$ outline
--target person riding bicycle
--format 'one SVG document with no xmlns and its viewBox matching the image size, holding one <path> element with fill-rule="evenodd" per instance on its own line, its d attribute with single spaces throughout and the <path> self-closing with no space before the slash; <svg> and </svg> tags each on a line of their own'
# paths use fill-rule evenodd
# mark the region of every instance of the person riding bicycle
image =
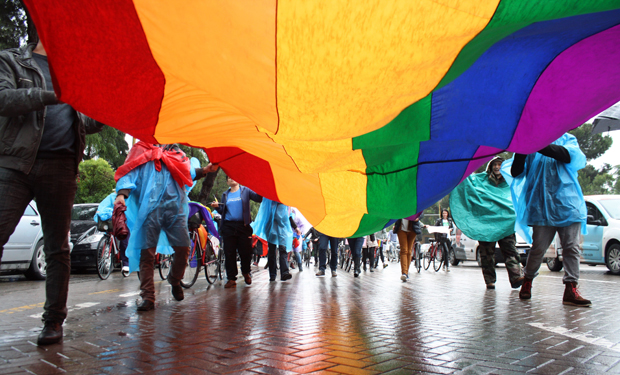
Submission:
<svg viewBox="0 0 620 375">
<path fill-rule="evenodd" d="M 94 216 L 94 221 L 98 223 L 109 221 L 111 221 L 113 212 L 114 202 L 117 196 L 116 190 L 114 191 L 101 201 Z M 130 234 L 124 239 L 118 241 L 119 249 L 120 256 L 122 265 L 122 272 L 129 273 L 129 260 L 125 254 L 129 239 Z M 113 226 L 109 225 L 110 233 Z"/>
<path fill-rule="evenodd" d="M 207 173 L 217 170 L 218 166 L 210 164 L 204 168 L 198 168 L 196 158 L 194 166 L 177 145 L 160 145 L 140 141 L 133 146 L 125 162 L 115 173 L 117 196 L 114 203 L 126 205 L 127 224 L 131 233 L 126 253 L 129 259 L 130 271 L 140 269 L 140 286 L 142 301 L 137 308 L 139 312 L 153 310 L 155 298 L 154 273 L 154 262 L 156 249 L 171 246 L 175 253 L 168 281 L 172 287 L 172 295 L 178 301 L 184 300 L 184 295 L 180 282 L 184 274 L 189 252 L 190 240 L 188 226 L 188 218 L 189 210 L 187 193 L 194 185 L 193 181 L 206 176 Z"/>
<path fill-rule="evenodd" d="M 453 252 L 451 242 L 448 235 L 444 233 L 435 233 L 435 238 L 438 243 L 443 246 L 444 270 L 449 273 L 450 253 Z M 435 226 L 440 226 L 449 227 L 451 233 L 455 227 L 453 221 L 450 217 L 450 212 L 446 209 L 442 209 L 440 218 L 435 221 Z"/>
</svg>

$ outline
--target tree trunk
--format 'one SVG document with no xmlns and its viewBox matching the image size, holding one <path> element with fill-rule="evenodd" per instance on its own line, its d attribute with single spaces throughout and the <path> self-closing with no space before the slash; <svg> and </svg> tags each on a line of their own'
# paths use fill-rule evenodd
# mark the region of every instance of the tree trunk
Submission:
<svg viewBox="0 0 620 375">
<path fill-rule="evenodd" d="M 214 200 L 210 198 L 211 191 L 214 185 L 215 180 L 220 170 L 219 168 L 214 172 L 208 173 L 206 177 L 204 178 L 201 190 L 198 199 L 199 202 L 206 206 Z"/>
</svg>

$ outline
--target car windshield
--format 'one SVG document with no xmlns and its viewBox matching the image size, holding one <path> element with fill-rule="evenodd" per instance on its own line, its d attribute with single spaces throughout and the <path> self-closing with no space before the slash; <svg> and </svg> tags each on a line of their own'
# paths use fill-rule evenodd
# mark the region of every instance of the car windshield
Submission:
<svg viewBox="0 0 620 375">
<path fill-rule="evenodd" d="M 620 219 L 620 199 L 607 199 L 603 200 L 598 201 L 604 208 L 611 217 L 615 219 Z"/>
<path fill-rule="evenodd" d="M 71 220 L 84 220 L 93 221 L 94 216 L 97 210 L 98 206 L 94 205 L 95 206 L 74 206 L 72 210 Z"/>
</svg>

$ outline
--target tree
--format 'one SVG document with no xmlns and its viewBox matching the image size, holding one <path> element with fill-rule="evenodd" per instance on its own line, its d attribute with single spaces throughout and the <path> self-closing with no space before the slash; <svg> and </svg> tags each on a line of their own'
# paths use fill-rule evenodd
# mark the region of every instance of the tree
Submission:
<svg viewBox="0 0 620 375">
<path fill-rule="evenodd" d="M 75 203 L 99 203 L 115 189 L 116 184 L 114 178 L 114 172 L 106 160 L 102 159 L 94 159 L 83 161 L 79 166 L 79 180 L 75 199 Z"/>
<path fill-rule="evenodd" d="M 579 127 L 568 132 L 576 137 L 580 147 L 588 161 L 596 159 L 605 153 L 611 146 L 613 142 L 612 138 L 608 135 L 596 134 L 591 133 L 593 125 L 589 123 L 585 123 Z"/>
<path fill-rule="evenodd" d="M 104 126 L 101 132 L 92 134 L 86 136 L 86 143 L 84 153 L 84 160 L 88 160 L 96 158 L 100 158 L 105 160 L 110 164 L 113 169 L 116 169 L 124 163 L 128 152 L 129 147 L 125 139 L 125 133 L 108 126 Z"/>
<path fill-rule="evenodd" d="M 20 45 L 25 44 L 28 31 L 27 15 L 20 0 L 5 0 L 0 3 L 0 50 L 19 47 Z"/>
</svg>

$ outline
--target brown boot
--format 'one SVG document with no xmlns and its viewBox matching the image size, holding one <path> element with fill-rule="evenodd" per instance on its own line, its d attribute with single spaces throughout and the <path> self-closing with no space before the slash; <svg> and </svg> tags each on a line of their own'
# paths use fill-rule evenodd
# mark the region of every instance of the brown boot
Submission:
<svg viewBox="0 0 620 375">
<path fill-rule="evenodd" d="M 565 283 L 565 290 L 563 298 L 563 304 L 583 307 L 587 307 L 591 306 L 591 301 L 586 299 L 581 296 L 577 288 L 577 283 L 573 282 Z"/>
<path fill-rule="evenodd" d="M 235 288 L 236 286 L 236 280 L 228 280 L 228 281 L 225 285 L 224 287 L 227 288 Z"/>
<path fill-rule="evenodd" d="M 525 277 L 519 293 L 519 298 L 523 300 L 530 299 L 531 299 L 531 297 L 532 279 Z"/>
</svg>

